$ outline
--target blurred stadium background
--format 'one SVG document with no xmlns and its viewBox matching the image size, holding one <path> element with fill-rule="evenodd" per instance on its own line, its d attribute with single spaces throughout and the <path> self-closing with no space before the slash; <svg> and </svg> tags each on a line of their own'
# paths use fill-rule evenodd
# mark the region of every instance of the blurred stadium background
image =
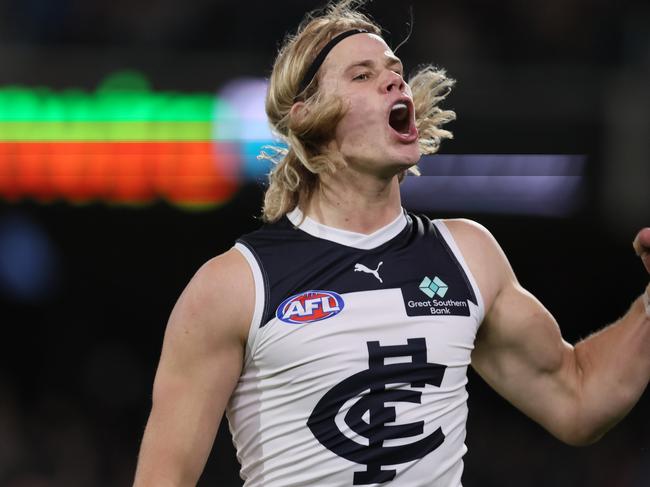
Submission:
<svg viewBox="0 0 650 487">
<path fill-rule="evenodd" d="M 0 0 L 0 326 L 0 487 L 129 486 L 150 404 L 150 392 L 167 316 L 184 285 L 203 261 L 229 248 L 238 235 L 257 228 L 266 166 L 255 159 L 260 147 L 273 141 L 262 112 L 265 81 L 280 40 L 320 1 L 120 0 L 94 3 L 80 0 Z M 566 339 L 573 342 L 621 315 L 648 280 L 630 246 L 636 230 L 650 222 L 650 3 L 607 0 L 396 1 L 376 0 L 367 9 L 388 31 L 389 44 L 396 45 L 407 35 L 410 5 L 416 15 L 413 36 L 398 52 L 409 68 L 428 61 L 445 68 L 458 82 L 446 105 L 456 110 L 455 139 L 442 145 L 441 155 L 422 160 L 423 177 L 405 182 L 404 199 L 407 208 L 437 217 L 468 216 L 486 225 L 503 245 L 522 283 L 555 313 Z M 597 445 L 578 449 L 564 446 L 504 402 L 472 372 L 465 481 L 466 486 L 597 486 L 638 487 L 650 485 L 650 398 L 647 393 L 632 413 Z M 241 486 L 227 428 L 223 425 L 200 485 Z"/>
</svg>

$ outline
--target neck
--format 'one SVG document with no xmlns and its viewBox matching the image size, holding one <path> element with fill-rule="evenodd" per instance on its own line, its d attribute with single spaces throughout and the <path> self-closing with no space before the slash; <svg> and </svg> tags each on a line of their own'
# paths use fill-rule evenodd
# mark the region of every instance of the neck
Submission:
<svg viewBox="0 0 650 487">
<path fill-rule="evenodd" d="M 346 167 L 338 169 L 334 174 L 321 174 L 319 184 L 309 200 L 300 206 L 305 215 L 322 224 L 344 230 L 365 234 L 370 234 L 394 221 L 401 211 L 401 202 L 398 177 L 380 178 L 367 174 L 359 174 Z"/>
</svg>

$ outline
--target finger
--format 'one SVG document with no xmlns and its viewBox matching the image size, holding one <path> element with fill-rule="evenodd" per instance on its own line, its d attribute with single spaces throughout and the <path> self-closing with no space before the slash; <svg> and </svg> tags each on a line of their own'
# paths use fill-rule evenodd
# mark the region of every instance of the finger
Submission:
<svg viewBox="0 0 650 487">
<path fill-rule="evenodd" d="M 637 255 L 643 258 L 643 253 L 650 253 L 650 226 L 639 231 L 635 238 L 633 242 L 633 247 Z"/>
</svg>

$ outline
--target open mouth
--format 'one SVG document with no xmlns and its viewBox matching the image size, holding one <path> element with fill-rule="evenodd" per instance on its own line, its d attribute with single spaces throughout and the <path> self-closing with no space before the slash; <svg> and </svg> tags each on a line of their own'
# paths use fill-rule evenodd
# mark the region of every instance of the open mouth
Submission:
<svg viewBox="0 0 650 487">
<path fill-rule="evenodd" d="M 404 102 L 397 102 L 392 107 L 389 116 L 389 124 L 398 134 L 407 135 L 411 132 L 411 125 L 410 108 L 408 104 Z"/>
</svg>

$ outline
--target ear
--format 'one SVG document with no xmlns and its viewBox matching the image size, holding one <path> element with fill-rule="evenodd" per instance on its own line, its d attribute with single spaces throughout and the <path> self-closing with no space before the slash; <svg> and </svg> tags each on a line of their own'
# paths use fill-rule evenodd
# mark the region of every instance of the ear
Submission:
<svg viewBox="0 0 650 487">
<path fill-rule="evenodd" d="M 302 124 L 303 120 L 309 115 L 310 111 L 307 105 L 302 101 L 297 101 L 292 105 L 290 112 L 290 117 L 293 123 L 298 125 Z"/>
</svg>

